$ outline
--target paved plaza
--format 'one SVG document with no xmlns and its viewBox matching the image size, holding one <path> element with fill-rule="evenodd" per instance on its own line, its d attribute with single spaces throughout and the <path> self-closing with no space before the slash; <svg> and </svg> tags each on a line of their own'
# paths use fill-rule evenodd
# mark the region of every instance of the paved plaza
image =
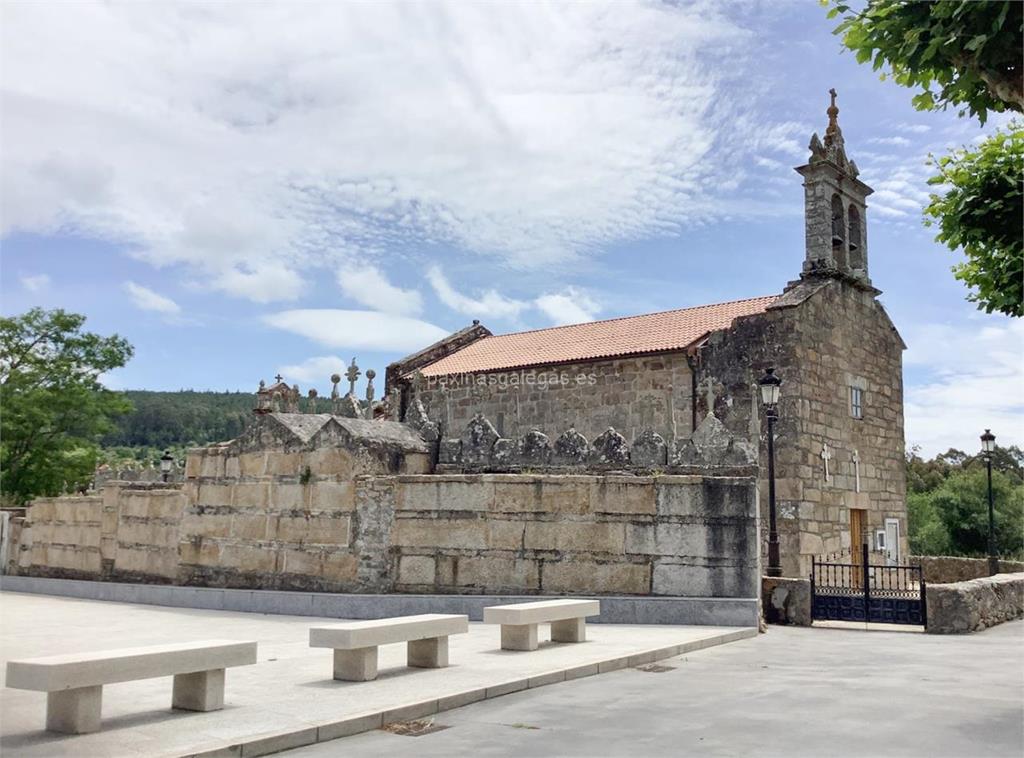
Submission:
<svg viewBox="0 0 1024 758">
<path fill-rule="evenodd" d="M 673 670 L 657 673 L 634 668 L 473 705 L 435 716 L 435 723 L 449 728 L 414 738 L 377 731 L 345 739 L 343 750 L 331 743 L 288 752 L 287 756 L 414 756 L 418 758 L 464 756 L 627 756 L 634 758 L 661 756 L 811 756 L 907 756 L 935 758 L 1019 758 L 1024 752 L 1024 620 L 967 636 L 938 636 L 904 632 L 772 627 L 762 636 L 660 662 Z"/>
<path fill-rule="evenodd" d="M 221 749 L 228 755 L 254 755 L 374 728 L 385 722 L 425 716 L 474 701 L 619 668 L 674 654 L 679 645 L 688 651 L 756 634 L 756 629 L 691 626 L 588 625 L 588 641 L 580 644 L 542 643 L 538 651 L 523 653 L 501 651 L 499 626 L 471 624 L 469 633 L 450 636 L 451 667 L 440 669 L 407 669 L 404 643 L 380 647 L 380 675 L 376 681 L 355 683 L 332 680 L 332 651 L 308 646 L 308 627 L 331 623 L 331 619 L 161 607 L 5 592 L 0 594 L 3 660 L 218 638 L 259 641 L 258 664 L 228 669 L 224 710 L 203 713 L 171 711 L 171 677 L 121 683 L 104 687 L 102 731 L 75 737 L 44 732 L 45 693 L 4 688 L 0 694 L 0 753 L 15 756 L 176 756 Z M 541 626 L 541 640 L 547 640 L 546 625 Z"/>
</svg>

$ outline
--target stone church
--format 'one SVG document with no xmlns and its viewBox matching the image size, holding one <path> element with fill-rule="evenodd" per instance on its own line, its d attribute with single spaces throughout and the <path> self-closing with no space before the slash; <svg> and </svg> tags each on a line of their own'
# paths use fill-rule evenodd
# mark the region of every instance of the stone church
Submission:
<svg viewBox="0 0 1024 758">
<path fill-rule="evenodd" d="M 869 275 L 866 199 L 873 190 L 858 178 L 858 168 L 847 156 L 833 92 L 824 139 L 812 136 L 808 163 L 797 168 L 804 186 L 806 246 L 802 272 L 780 294 L 594 322 L 496 336 L 478 322 L 388 367 L 385 391 L 399 420 L 431 424 L 440 440 L 440 464 L 445 464 L 446 437 L 457 436 L 476 419 L 492 437 L 523 440 L 531 435 L 543 445 L 567 429 L 593 447 L 607 444 L 609 434 L 629 445 L 664 451 L 644 460 L 654 470 L 671 467 L 680 448 L 708 418 L 760 449 L 761 513 L 767 519 L 766 454 L 756 382 L 770 366 L 783 381 L 775 446 L 780 549 L 785 575 L 807 575 L 812 558 L 868 543 L 877 561 L 900 562 L 907 555 L 902 357 L 905 345 L 881 303 Z"/>
</svg>

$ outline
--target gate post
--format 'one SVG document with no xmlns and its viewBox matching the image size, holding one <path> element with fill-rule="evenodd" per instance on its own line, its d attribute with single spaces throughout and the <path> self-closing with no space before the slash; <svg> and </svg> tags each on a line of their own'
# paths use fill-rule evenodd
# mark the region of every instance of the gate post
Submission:
<svg viewBox="0 0 1024 758">
<path fill-rule="evenodd" d="M 864 609 L 865 623 L 868 623 L 869 619 L 870 595 L 868 558 L 869 558 L 869 549 L 866 541 L 862 546 L 863 588 Z"/>
</svg>

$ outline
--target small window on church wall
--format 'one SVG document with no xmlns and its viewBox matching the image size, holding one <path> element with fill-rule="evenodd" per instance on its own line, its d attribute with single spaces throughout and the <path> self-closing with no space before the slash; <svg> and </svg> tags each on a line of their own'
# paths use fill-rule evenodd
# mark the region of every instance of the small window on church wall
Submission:
<svg viewBox="0 0 1024 758">
<path fill-rule="evenodd" d="M 863 419 L 863 392 L 862 388 L 850 386 L 850 408 L 851 416 L 856 419 Z"/>
</svg>

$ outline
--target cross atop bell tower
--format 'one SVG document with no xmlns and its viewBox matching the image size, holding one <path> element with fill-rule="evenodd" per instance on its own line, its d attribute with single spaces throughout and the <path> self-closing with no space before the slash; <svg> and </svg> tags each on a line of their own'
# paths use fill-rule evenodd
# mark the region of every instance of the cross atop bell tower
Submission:
<svg viewBox="0 0 1024 758">
<path fill-rule="evenodd" d="M 804 177 L 805 203 L 806 256 L 801 277 L 831 277 L 843 279 L 865 288 L 872 288 L 868 273 L 866 222 L 866 197 L 874 191 L 857 178 L 859 172 L 855 163 L 847 158 L 844 139 L 838 121 L 839 108 L 836 103 L 836 89 L 830 89 L 831 102 L 827 110 L 828 122 L 823 142 L 815 132 L 808 146 L 811 152 L 809 163 L 794 169 Z"/>
</svg>

